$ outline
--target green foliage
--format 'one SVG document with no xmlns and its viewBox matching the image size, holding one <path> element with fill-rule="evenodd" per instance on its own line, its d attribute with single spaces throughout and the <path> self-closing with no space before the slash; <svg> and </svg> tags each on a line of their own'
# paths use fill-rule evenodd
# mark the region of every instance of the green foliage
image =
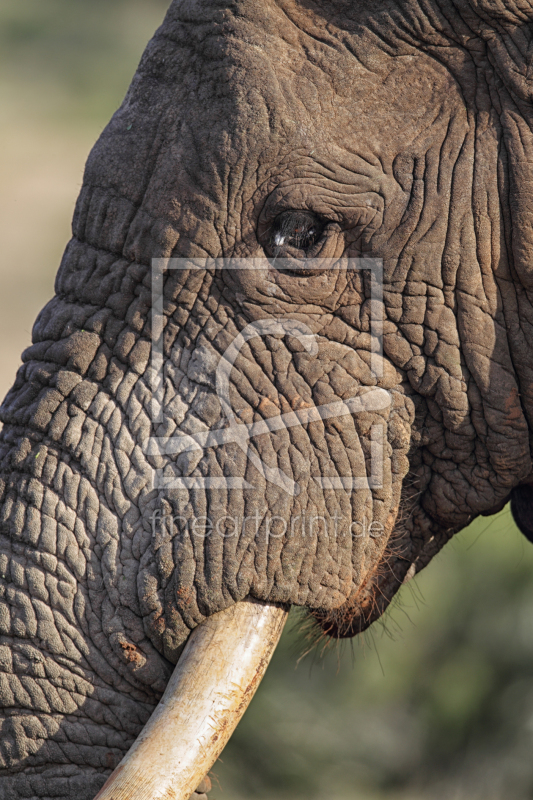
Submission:
<svg viewBox="0 0 533 800">
<path fill-rule="evenodd" d="M 0 4 L 0 69 L 2 89 L 17 94 L 22 86 L 27 98 L 37 106 L 40 113 L 53 119 L 61 118 L 103 121 L 112 114 L 122 99 L 147 41 L 162 21 L 169 3 L 163 0 L 48 0 L 3 0 Z"/>
</svg>

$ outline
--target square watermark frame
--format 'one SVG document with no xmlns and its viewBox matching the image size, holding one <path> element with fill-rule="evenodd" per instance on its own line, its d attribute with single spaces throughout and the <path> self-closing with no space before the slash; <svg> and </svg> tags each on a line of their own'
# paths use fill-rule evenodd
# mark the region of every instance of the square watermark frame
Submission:
<svg viewBox="0 0 533 800">
<path fill-rule="evenodd" d="M 370 389 L 367 393 L 348 399 L 282 414 L 250 424 L 237 420 L 230 404 L 229 385 L 231 371 L 242 346 L 253 336 L 288 335 L 297 337 L 310 355 L 316 354 L 318 350 L 313 333 L 306 324 L 286 316 L 252 323 L 238 334 L 222 356 L 216 370 L 216 391 L 228 426 L 193 434 L 178 432 L 168 437 L 151 437 L 145 448 L 150 455 L 172 455 L 235 443 L 245 450 L 248 458 L 265 478 L 291 494 L 296 494 L 294 481 L 279 469 L 268 466 L 246 445 L 253 437 L 312 422 L 364 411 L 378 411 L 391 407 L 390 393 L 380 388 Z M 267 258 L 232 258 L 226 259 L 200 258 L 188 259 L 152 259 L 151 287 L 152 291 L 151 325 L 152 333 L 151 370 L 152 374 L 151 420 L 153 425 L 164 422 L 165 375 L 164 338 L 166 322 L 164 311 L 164 275 L 172 270 L 213 272 L 222 270 L 267 272 L 272 270 L 288 272 L 301 278 L 328 271 L 367 271 L 370 275 L 370 305 L 369 324 L 370 346 L 370 372 L 377 381 L 383 374 L 383 261 L 375 258 L 331 259 L 306 259 L 297 261 L 298 273 L 293 260 L 276 258 L 275 264 Z M 370 433 L 370 475 L 363 477 L 313 477 L 323 489 L 338 490 L 383 488 L 383 463 L 384 425 L 374 424 Z M 154 489 L 254 489 L 244 478 L 220 477 L 168 477 L 163 474 L 164 470 L 154 470 Z"/>
</svg>

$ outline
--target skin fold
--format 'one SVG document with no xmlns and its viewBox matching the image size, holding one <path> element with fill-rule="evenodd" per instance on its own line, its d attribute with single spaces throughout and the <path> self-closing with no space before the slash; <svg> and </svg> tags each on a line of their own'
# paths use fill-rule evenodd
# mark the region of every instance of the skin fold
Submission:
<svg viewBox="0 0 533 800">
<path fill-rule="evenodd" d="M 321 632 L 337 637 L 354 636 L 382 614 L 398 588 L 477 515 L 492 513 L 510 499 L 518 525 L 531 537 L 531 429 L 533 421 L 532 182 L 531 80 L 533 4 L 525 0 L 330 0 L 176 0 L 145 53 L 127 96 L 89 157 L 69 242 L 56 279 L 55 296 L 39 315 L 15 383 L 1 407 L 0 473 L 0 796 L 9 800 L 92 799 L 135 739 L 161 696 L 190 631 L 212 614 L 248 597 L 306 607 Z M 148 440 L 224 429 L 228 422 L 216 385 L 217 364 L 240 333 L 274 322 L 303 325 L 314 345 L 279 329 L 246 340 L 229 375 L 229 401 L 237 422 L 249 424 L 383 390 L 388 406 L 270 431 L 249 441 L 251 457 L 235 443 L 173 454 L 150 449 Z M 154 423 L 150 406 L 157 378 L 151 366 L 152 259 L 263 259 L 258 270 L 166 270 L 163 291 L 165 381 L 161 413 Z M 383 352 L 379 378 L 371 368 L 371 277 L 348 268 L 346 258 L 383 260 Z M 326 488 L 315 479 L 369 475 L 374 430 L 378 431 L 384 478 L 379 488 Z M 167 478 L 243 478 L 252 488 L 154 488 L 154 473 Z M 292 494 L 257 470 L 258 459 L 299 486 Z M 339 268 L 306 272 L 299 258 L 327 258 Z"/>
</svg>

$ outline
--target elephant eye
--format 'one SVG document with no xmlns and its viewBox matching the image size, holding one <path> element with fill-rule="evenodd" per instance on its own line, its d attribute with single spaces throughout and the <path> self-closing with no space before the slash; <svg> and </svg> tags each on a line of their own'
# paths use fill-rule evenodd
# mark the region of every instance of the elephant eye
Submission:
<svg viewBox="0 0 533 800">
<path fill-rule="evenodd" d="M 290 210 L 281 213 L 273 221 L 270 236 L 270 249 L 274 256 L 282 256 L 289 248 L 309 253 L 321 238 L 327 223 L 311 212 Z"/>
</svg>

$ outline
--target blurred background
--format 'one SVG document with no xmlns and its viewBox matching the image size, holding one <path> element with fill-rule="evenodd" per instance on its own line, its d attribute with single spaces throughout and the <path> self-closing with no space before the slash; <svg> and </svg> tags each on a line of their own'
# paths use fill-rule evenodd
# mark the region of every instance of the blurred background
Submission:
<svg viewBox="0 0 533 800">
<path fill-rule="evenodd" d="M 299 631 L 301 619 L 295 612 L 260 690 L 214 771 L 213 800 L 465 800 L 525 800 L 533 796 L 533 548 L 519 535 L 507 509 L 491 519 L 483 519 L 455 538 L 421 575 L 404 588 L 393 607 L 368 635 L 322 653 L 318 650 L 299 660 L 307 648 Z M 163 19 L 167 0 L 0 0 L 0 395 L 11 385 L 22 349 L 29 344 L 32 321 L 53 292 L 53 279 L 70 231 L 70 221 L 88 151 L 124 95 L 146 42 Z"/>
</svg>

